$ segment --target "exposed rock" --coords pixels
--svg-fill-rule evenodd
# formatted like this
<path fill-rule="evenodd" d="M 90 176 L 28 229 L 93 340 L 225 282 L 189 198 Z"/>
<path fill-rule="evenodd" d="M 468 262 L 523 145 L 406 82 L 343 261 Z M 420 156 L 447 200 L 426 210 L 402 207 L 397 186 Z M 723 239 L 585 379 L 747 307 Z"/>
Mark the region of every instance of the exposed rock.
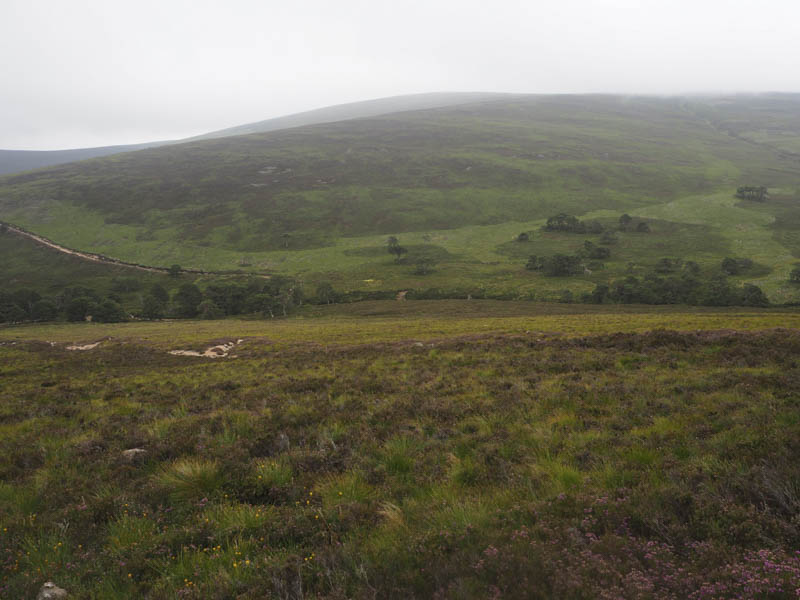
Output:
<path fill-rule="evenodd" d="M 84 351 L 91 350 L 99 346 L 101 342 L 98 342 L 90 344 L 82 345 L 71 345 L 66 347 L 66 350 L 73 351 Z"/>
<path fill-rule="evenodd" d="M 277 438 L 276 445 L 278 452 L 284 452 L 289 450 L 290 446 L 290 442 L 289 438 L 287 434 L 281 431 Z"/>
<path fill-rule="evenodd" d="M 408 290 L 404 290 L 406 291 L 401 291 L 397 293 L 396 300 L 399 301 L 405 301 L 406 299 L 406 295 L 408 294 Z"/>
<path fill-rule="evenodd" d="M 68 597 L 68 592 L 64 589 L 56 586 L 53 582 L 49 581 L 44 583 L 40 591 L 37 596 L 36 600 L 60 600 Z"/>
<path fill-rule="evenodd" d="M 216 358 L 227 357 L 232 349 L 243 342 L 243 338 L 238 340 L 209 347 L 206 350 L 202 352 L 186 350 L 170 350 L 168 354 L 182 356 L 191 356 L 211 358 Z"/>
<path fill-rule="evenodd" d="M 121 456 L 125 461 L 133 463 L 143 459 L 147 452 L 144 448 L 132 448 L 122 451 Z"/>

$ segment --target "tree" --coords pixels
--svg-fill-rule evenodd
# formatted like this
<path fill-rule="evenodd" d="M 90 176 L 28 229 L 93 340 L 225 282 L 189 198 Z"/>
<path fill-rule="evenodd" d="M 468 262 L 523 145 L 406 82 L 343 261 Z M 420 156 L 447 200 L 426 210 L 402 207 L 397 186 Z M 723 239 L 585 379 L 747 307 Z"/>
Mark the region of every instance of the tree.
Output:
<path fill-rule="evenodd" d="M 605 245 L 612 245 L 617 243 L 618 239 L 616 235 L 610 230 L 606 230 L 600 237 L 599 243 Z"/>
<path fill-rule="evenodd" d="M 723 272 L 729 275 L 738 275 L 750 269 L 753 265 L 752 259 L 746 258 L 740 258 L 726 257 L 721 264 L 721 268 Z"/>
<path fill-rule="evenodd" d="M 200 318 L 207 320 L 219 319 L 225 316 L 224 312 L 214 301 L 207 299 L 200 303 L 197 308 Z"/>
<path fill-rule="evenodd" d="M 575 233 L 586 233 L 586 225 L 575 217 L 564 213 L 560 213 L 556 215 L 549 217 L 544 228 L 547 231 L 563 231 Z"/>
<path fill-rule="evenodd" d="M 530 238 L 529 234 L 526 232 L 522 232 L 516 237 L 516 241 L 519 242 L 527 242 L 531 239 Z"/>
<path fill-rule="evenodd" d="M 97 305 L 91 298 L 85 296 L 81 296 L 72 299 L 66 304 L 65 311 L 67 319 L 74 322 L 80 321 L 84 321 L 88 315 L 92 314 Z"/>
<path fill-rule="evenodd" d="M 727 257 L 722 260 L 721 267 L 722 271 L 730 275 L 734 275 L 738 274 L 739 270 L 737 262 L 734 258 Z"/>
<path fill-rule="evenodd" d="M 800 265 L 796 265 L 790 273 L 789 277 L 789 281 L 792 283 L 800 284 Z"/>
<path fill-rule="evenodd" d="M 28 289 L 21 289 L 11 293 L 11 301 L 27 313 L 30 314 L 35 303 L 42 299 L 41 297 L 36 291 Z"/>
<path fill-rule="evenodd" d="M 769 305 L 769 300 L 761 289 L 757 286 L 750 284 L 744 284 L 740 292 L 740 303 L 744 306 L 751 306 L 764 307 Z"/>
<path fill-rule="evenodd" d="M 165 288 L 157 283 L 152 285 L 150 289 L 150 295 L 158 300 L 166 307 L 169 301 L 169 295 Z"/>
<path fill-rule="evenodd" d="M 389 236 L 387 239 L 387 247 L 390 248 L 399 244 L 399 241 L 397 237 L 393 236 Z"/>
<path fill-rule="evenodd" d="M 173 278 L 177 278 L 181 275 L 182 269 L 181 265 L 177 264 L 173 264 L 168 270 L 168 275 Z"/>
<path fill-rule="evenodd" d="M 638 223 L 636 227 L 636 231 L 640 233 L 650 233 L 651 229 L 648 223 L 643 221 L 642 221 Z"/>
<path fill-rule="evenodd" d="M 575 274 L 580 271 L 580 259 L 576 256 L 572 256 L 561 254 L 558 254 L 542 259 L 542 270 L 546 276 L 566 276 Z"/>
<path fill-rule="evenodd" d="M 604 259 L 610 257 L 610 251 L 607 247 L 598 246 L 588 240 L 584 241 L 584 246 L 579 253 L 584 257 L 592 259 Z"/>
<path fill-rule="evenodd" d="M 429 274 L 432 270 L 435 263 L 433 259 L 429 257 L 421 257 L 416 261 L 415 266 L 414 274 L 419 275 L 425 275 Z"/>
<path fill-rule="evenodd" d="M 147 319 L 155 320 L 163 318 L 166 312 L 166 303 L 153 294 L 149 294 L 143 299 L 142 310 L 142 316 Z"/>
<path fill-rule="evenodd" d="M 121 306 L 116 302 L 109 298 L 104 300 L 96 306 L 92 314 L 93 321 L 107 323 L 128 321 L 128 316 Z"/>
<path fill-rule="evenodd" d="M 43 299 L 35 302 L 31 310 L 31 318 L 36 321 L 51 321 L 56 319 L 58 315 L 58 307 L 50 300 Z"/>
<path fill-rule="evenodd" d="M 399 245 L 395 245 L 388 248 L 389 253 L 395 255 L 395 262 L 400 263 L 402 259 L 402 256 L 408 252 L 406 248 Z"/>
<path fill-rule="evenodd" d="M 629 226 L 633 219 L 630 215 L 626 213 L 620 216 L 618 221 L 621 229 L 626 230 L 628 226 Z"/>
<path fill-rule="evenodd" d="M 28 314 L 16 304 L 8 303 L 0 305 L 0 322 L 16 323 L 24 321 L 28 319 Z"/>
<path fill-rule="evenodd" d="M 203 298 L 202 294 L 198 287 L 191 283 L 187 283 L 180 286 L 173 298 L 178 316 L 188 318 L 195 317 L 198 313 L 198 307 Z"/>
<path fill-rule="evenodd" d="M 527 270 L 537 271 L 542 270 L 543 266 L 543 259 L 535 255 L 531 255 L 528 260 L 525 266 Z"/>
<path fill-rule="evenodd" d="M 302 301 L 302 294 L 299 288 L 292 282 L 292 283 L 282 286 L 279 290 L 277 296 L 277 301 L 281 308 L 284 317 L 287 316 L 290 309 L 300 305 Z"/>
<path fill-rule="evenodd" d="M 335 292 L 331 283 L 329 282 L 322 282 L 316 286 L 316 294 L 317 300 L 321 303 L 330 304 L 334 302 L 335 296 Z"/>
<path fill-rule="evenodd" d="M 698 276 L 701 271 L 700 266 L 694 261 L 687 261 L 684 265 L 684 272 L 691 276 Z"/>
<path fill-rule="evenodd" d="M 266 317 L 268 314 L 270 318 L 274 318 L 274 314 L 279 305 L 275 295 L 263 292 L 254 295 L 249 298 L 248 306 L 252 312 L 257 312 Z"/>
<path fill-rule="evenodd" d="M 673 259 L 664 257 L 660 259 L 656 264 L 654 269 L 656 273 L 664 274 L 673 273 L 679 267 L 681 263 L 680 259 Z"/>
<path fill-rule="evenodd" d="M 768 198 L 768 188 L 761 186 L 742 186 L 737 189 L 735 196 L 738 198 L 763 202 Z"/>
<path fill-rule="evenodd" d="M 604 284 L 599 284 L 595 286 L 595 289 L 591 292 L 590 299 L 591 303 L 597 304 L 601 304 L 605 301 L 609 294 L 609 286 Z"/>

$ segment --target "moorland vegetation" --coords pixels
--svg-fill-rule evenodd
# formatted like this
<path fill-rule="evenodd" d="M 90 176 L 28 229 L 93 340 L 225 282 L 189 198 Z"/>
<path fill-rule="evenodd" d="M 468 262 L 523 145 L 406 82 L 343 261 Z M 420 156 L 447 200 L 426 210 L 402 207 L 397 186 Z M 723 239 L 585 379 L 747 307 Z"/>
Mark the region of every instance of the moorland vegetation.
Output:
<path fill-rule="evenodd" d="M 794 312 L 668 311 L 620 313 L 626 308 L 504 302 L 420 302 L 319 306 L 299 317 L 273 321 L 200 321 L 91 325 L 102 343 L 84 351 L 67 350 L 66 343 L 91 342 L 84 325 L 40 325 L 0 329 L 0 566 L 0 596 L 31 598 L 50 579 L 76 597 L 107 598 L 406 598 L 411 597 L 606 598 L 790 598 L 800 584 L 797 523 L 798 339 L 795 329 L 798 316 Z M 216 360 L 168 354 L 174 347 L 194 347 L 243 335 L 234 355 Z"/>

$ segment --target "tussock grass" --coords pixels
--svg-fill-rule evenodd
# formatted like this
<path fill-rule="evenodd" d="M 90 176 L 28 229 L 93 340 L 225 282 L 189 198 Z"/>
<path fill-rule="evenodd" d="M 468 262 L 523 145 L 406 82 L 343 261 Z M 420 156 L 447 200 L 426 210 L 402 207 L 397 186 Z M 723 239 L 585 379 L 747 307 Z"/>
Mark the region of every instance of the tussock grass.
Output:
<path fill-rule="evenodd" d="M 224 482 L 224 477 L 219 465 L 216 461 L 210 461 L 194 458 L 188 458 L 179 460 L 166 467 L 163 471 L 156 476 L 156 482 L 167 490 L 170 498 L 174 502 L 182 504 L 213 495 L 220 490 Z"/>

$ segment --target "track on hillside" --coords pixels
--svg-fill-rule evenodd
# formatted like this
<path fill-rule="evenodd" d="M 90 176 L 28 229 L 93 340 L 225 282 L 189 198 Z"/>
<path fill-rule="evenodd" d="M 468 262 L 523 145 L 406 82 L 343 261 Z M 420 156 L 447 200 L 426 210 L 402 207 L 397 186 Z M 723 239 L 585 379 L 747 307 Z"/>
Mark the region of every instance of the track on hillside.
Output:
<path fill-rule="evenodd" d="M 77 250 L 66 247 L 44 237 L 7 222 L 0 221 L 0 233 L 7 233 L 26 238 L 41 246 L 49 248 L 61 253 L 92 262 L 129 268 L 147 272 L 164 273 L 169 273 L 171 268 L 132 263 L 105 256 L 101 254 Z M 223 275 L 246 274 L 241 271 L 208 271 L 191 268 L 181 268 L 181 271 L 201 275 Z M 260 273 L 260 277 L 270 277 Z"/>

